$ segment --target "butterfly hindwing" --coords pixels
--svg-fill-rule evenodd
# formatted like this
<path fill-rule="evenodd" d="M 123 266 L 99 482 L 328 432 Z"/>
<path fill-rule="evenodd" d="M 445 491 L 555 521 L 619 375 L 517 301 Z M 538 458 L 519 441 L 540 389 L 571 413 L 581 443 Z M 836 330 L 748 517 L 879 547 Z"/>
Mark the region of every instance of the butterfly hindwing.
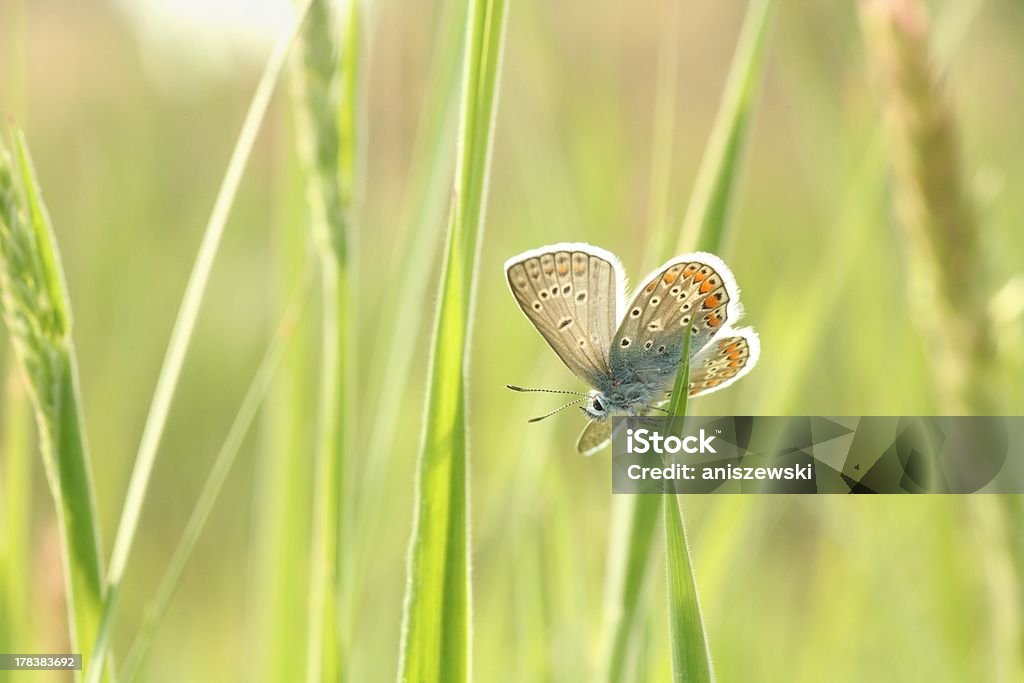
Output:
<path fill-rule="evenodd" d="M 716 338 L 696 355 L 692 357 L 689 378 L 689 397 L 706 394 L 728 386 L 749 372 L 756 365 L 760 352 L 759 336 L 750 328 L 724 331 L 721 338 Z"/>
<path fill-rule="evenodd" d="M 609 419 L 599 421 L 592 421 L 587 424 L 581 433 L 577 441 L 577 449 L 580 454 L 587 456 L 592 455 L 603 448 L 611 440 L 612 432 L 612 421 Z"/>
<path fill-rule="evenodd" d="M 694 358 L 716 335 L 741 316 L 738 293 L 733 276 L 725 264 L 713 254 L 695 253 L 678 256 L 653 272 L 644 280 L 623 315 L 610 349 L 609 362 L 614 376 L 658 374 L 670 382 L 678 366 L 684 331 L 691 329 L 690 358 Z"/>
<path fill-rule="evenodd" d="M 624 286 L 621 266 L 612 254 L 585 244 L 559 244 L 526 252 L 508 260 L 505 265 L 506 276 L 512 293 L 524 313 L 567 367 L 575 374 L 593 387 L 608 374 L 609 349 L 617 320 L 617 311 Z"/>

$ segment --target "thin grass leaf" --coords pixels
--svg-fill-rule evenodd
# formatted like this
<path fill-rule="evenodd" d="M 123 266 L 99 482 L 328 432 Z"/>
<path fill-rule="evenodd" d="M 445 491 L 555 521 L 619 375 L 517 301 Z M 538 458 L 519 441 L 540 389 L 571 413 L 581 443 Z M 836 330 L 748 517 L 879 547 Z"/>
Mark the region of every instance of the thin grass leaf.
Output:
<path fill-rule="evenodd" d="M 713 680 L 712 662 L 699 602 L 682 515 L 672 483 L 666 480 L 664 518 L 671 661 L 673 681 L 689 683 L 705 683 Z M 681 353 L 680 368 L 677 373 L 668 410 L 670 416 L 668 430 L 669 434 L 681 434 L 687 406 L 690 369 L 689 354 L 691 335 L 688 328 Z"/>
<path fill-rule="evenodd" d="M 673 230 L 669 229 L 673 193 L 672 180 L 672 167 L 677 113 L 678 49 L 681 23 L 679 19 L 680 3 L 671 2 L 666 4 L 659 46 L 652 128 L 651 153 L 646 223 L 649 236 L 646 252 L 647 262 L 656 263 L 664 260 L 664 254 L 672 250 L 676 237 Z"/>
<path fill-rule="evenodd" d="M 742 164 L 742 150 L 758 84 L 762 76 L 768 23 L 775 0 L 753 0 L 749 5 L 733 59 L 724 95 L 712 129 L 712 134 L 699 168 L 696 182 L 674 252 L 685 252 L 700 249 L 717 253 L 723 251 L 730 214 L 728 209 L 736 193 Z M 612 651 L 605 658 L 600 680 L 613 683 L 629 680 L 625 666 L 628 652 L 634 641 L 633 624 L 639 623 L 637 612 L 646 603 L 641 599 L 626 599 L 631 595 L 639 595 L 642 588 L 632 584 L 643 579 L 643 571 L 615 571 L 607 593 L 611 596 L 606 602 L 606 622 L 612 624 L 612 635 L 607 639 Z M 612 539 L 614 546 L 610 556 L 624 556 L 627 567 L 642 567 L 649 564 L 660 496 L 640 496 L 625 509 L 633 521 L 632 532 L 623 544 Z M 670 234 L 660 234 L 667 226 L 651 225 L 652 238 L 667 246 L 673 243 Z M 686 393 L 675 390 L 673 396 L 683 402 L 678 408 L 685 412 Z M 661 258 L 669 259 L 674 253 L 664 253 Z M 653 217 L 661 212 L 651 211 Z"/>
<path fill-rule="evenodd" d="M 714 680 L 713 670 L 696 588 L 685 529 L 677 496 L 673 493 L 666 493 L 664 509 L 664 516 L 671 656 L 673 681 L 677 683 L 708 683 Z"/>
<path fill-rule="evenodd" d="M 23 133 L 11 124 L 14 159 L 4 150 L 0 159 L 0 284 L 5 322 L 25 379 L 36 418 L 44 467 L 56 507 L 64 564 L 71 647 L 83 651 L 96 636 L 103 597 L 101 546 L 78 381 L 77 364 L 72 341 L 70 308 L 55 239 Z M 83 670 L 93 669 L 92 658 L 83 657 Z"/>
<path fill-rule="evenodd" d="M 614 614 L 611 640 L 607 646 L 604 664 L 602 668 L 603 680 L 610 681 L 628 680 L 626 665 L 630 647 L 635 645 L 634 635 L 637 631 L 641 593 L 647 573 L 653 546 L 654 530 L 657 525 L 657 512 L 663 498 L 659 496 L 637 496 L 629 498 L 637 500 L 626 510 L 629 516 L 627 550 L 624 560 L 617 570 L 622 575 L 614 575 L 608 585 L 613 587 L 605 608 L 607 612 Z M 671 417 L 667 430 L 671 435 L 682 432 L 682 419 L 686 417 L 686 404 L 690 379 L 690 336 L 688 328 L 680 355 L 680 364 L 673 387 L 668 410 Z"/>
<path fill-rule="evenodd" d="M 405 204 L 401 224 L 410 226 L 394 241 L 399 254 L 394 278 L 400 278 L 398 286 L 384 288 L 380 311 L 396 310 L 407 293 L 427 291 L 435 262 L 429 256 L 439 252 L 444 226 L 444 205 L 450 198 L 451 173 L 456 154 L 453 144 L 459 101 L 459 60 L 465 27 L 461 17 L 461 3 L 448 0 L 442 13 L 435 62 L 432 67 L 425 109 L 409 166 L 413 169 L 427 168 L 425 172 L 413 174 L 414 185 Z M 417 352 L 422 350 L 419 334 L 429 310 L 423 306 L 411 306 L 390 320 L 390 339 L 374 357 L 374 366 L 381 368 L 369 385 L 377 388 L 369 415 L 373 416 L 366 447 L 365 468 L 360 478 L 358 504 L 361 513 L 356 520 L 354 547 L 355 565 L 351 579 L 350 622 L 358 611 L 371 555 L 373 534 L 381 531 L 381 511 L 389 499 L 387 482 L 395 459 L 393 445 L 398 432 L 393 427 L 395 398 L 404 390 Z"/>
<path fill-rule="evenodd" d="M 624 496 L 624 508 L 613 515 L 620 530 L 612 537 L 609 561 L 613 568 L 609 576 L 605 607 L 606 637 L 602 649 L 601 680 L 608 682 L 630 680 L 627 670 L 630 648 L 636 645 L 637 626 L 641 620 L 642 605 L 644 605 L 643 590 L 649 573 L 661 503 L 661 496 L 653 495 Z"/>
<path fill-rule="evenodd" d="M 182 301 L 159 376 L 126 494 L 106 579 L 107 592 L 100 629 L 92 649 L 94 656 L 102 656 L 108 649 L 111 630 L 116 614 L 121 584 L 133 544 L 157 453 L 215 259 L 231 208 L 262 122 L 292 46 L 311 6 L 308 0 L 298 12 L 289 30 L 284 33 L 273 49 L 256 88 L 214 204 Z M 88 673 L 88 683 L 96 683 L 100 675 L 99 666 Z"/>
<path fill-rule="evenodd" d="M 251 505 L 256 517 L 252 532 L 250 564 L 256 568 L 247 590 L 254 612 L 249 677 L 258 672 L 267 681 L 301 680 L 305 675 L 305 662 L 294 654 L 306 650 L 307 607 L 311 530 L 310 502 L 313 483 L 313 458 L 294 457 L 298 453 L 314 453 L 314 427 L 316 416 L 316 332 L 320 322 L 305 316 L 283 359 L 261 414 L 261 430 L 266 436 L 260 455 L 257 485 L 253 488 Z M 287 285 L 301 278 L 310 265 L 310 234 L 304 223 L 307 203 L 302 191 L 304 180 L 292 139 L 283 135 L 279 142 L 279 153 L 288 188 L 275 211 L 275 228 L 271 251 L 274 255 L 274 310 L 283 313 L 289 306 L 293 293 Z"/>
<path fill-rule="evenodd" d="M 294 293 L 290 304 L 255 373 L 207 478 L 157 591 L 147 608 L 143 623 L 130 649 L 119 678 L 126 682 L 133 681 L 139 674 L 155 633 L 179 585 L 183 573 L 253 422 L 257 415 L 308 302 L 311 280 L 306 276 Z"/>
<path fill-rule="evenodd" d="M 354 360 L 354 301 L 349 253 L 351 249 L 356 168 L 356 142 L 359 99 L 358 82 L 361 12 L 358 1 L 352 0 L 339 14 L 327 0 L 314 0 L 302 39 L 303 67 L 297 71 L 299 131 L 306 168 L 312 232 L 320 254 L 323 314 L 319 431 L 313 509 L 313 544 L 311 548 L 309 616 L 306 676 L 308 681 L 337 680 L 344 676 L 347 636 L 342 632 L 344 595 L 342 543 L 349 476 L 346 455 L 351 452 Z"/>
<path fill-rule="evenodd" d="M 635 635 L 642 604 L 642 590 L 646 582 L 661 502 L 659 496 L 628 496 L 613 508 L 612 516 L 616 531 L 610 537 L 604 611 L 604 631 L 600 668 L 600 680 L 610 683 L 627 679 L 628 652 L 637 642 Z M 671 195 L 671 163 L 677 100 L 676 92 L 679 22 L 677 4 L 670 3 L 660 39 L 657 69 L 657 82 L 652 125 L 651 164 L 647 212 L 648 245 L 647 252 L 649 262 L 662 262 L 675 243 L 674 231 L 669 229 L 669 202 Z"/>
<path fill-rule="evenodd" d="M 758 84 L 760 83 L 770 16 L 775 0 L 752 0 L 748 8 L 723 96 L 698 173 L 680 234 L 677 251 L 700 250 L 717 252 L 726 245 L 726 230 L 729 223 L 729 211 L 736 194 L 735 187 Z"/>
<path fill-rule="evenodd" d="M 399 666 L 398 680 L 404 683 L 460 682 L 470 679 L 471 659 L 467 434 L 466 429 L 466 377 L 475 271 L 483 221 L 507 4 L 502 0 L 470 0 L 465 41 L 459 145 L 453 197 L 433 342 L 423 441 L 420 453 Z"/>
<path fill-rule="evenodd" d="M 689 389 L 690 359 L 690 348 L 692 335 L 690 331 L 692 329 L 692 325 L 687 327 L 682 346 L 679 366 L 674 383 L 670 400 L 667 409 L 670 417 L 668 430 L 674 434 L 682 431 L 682 420 L 685 416 L 688 401 Z"/>

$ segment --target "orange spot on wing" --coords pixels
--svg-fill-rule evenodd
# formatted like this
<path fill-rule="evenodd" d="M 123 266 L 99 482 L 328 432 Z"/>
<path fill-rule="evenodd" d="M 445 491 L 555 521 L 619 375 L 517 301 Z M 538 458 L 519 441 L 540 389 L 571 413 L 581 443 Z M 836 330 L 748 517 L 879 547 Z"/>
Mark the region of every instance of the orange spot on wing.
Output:
<path fill-rule="evenodd" d="M 657 284 L 657 281 L 653 281 L 646 287 L 645 291 L 648 293 L 653 292 Z"/>
<path fill-rule="evenodd" d="M 706 319 L 709 325 L 713 327 L 718 327 L 723 321 L 721 317 L 714 313 L 711 313 Z"/>
<path fill-rule="evenodd" d="M 714 295 L 710 295 L 704 300 L 703 307 L 707 309 L 712 309 L 718 306 L 720 302 L 718 300 Z"/>
<path fill-rule="evenodd" d="M 698 272 L 693 275 L 693 279 L 695 282 L 699 282 L 704 281 L 707 276 L 706 274 L 699 272 Z"/>
<path fill-rule="evenodd" d="M 714 287 L 709 281 L 705 280 L 701 285 L 699 289 L 700 293 L 707 293 Z M 699 278 L 702 279 L 704 278 Z"/>
<path fill-rule="evenodd" d="M 690 264 L 684 269 L 683 273 L 684 277 L 692 275 L 696 271 L 698 270 L 698 266 L 695 264 Z"/>
<path fill-rule="evenodd" d="M 677 275 L 672 272 L 668 272 L 663 276 L 663 281 L 666 285 L 671 284 L 677 279 Z"/>
<path fill-rule="evenodd" d="M 569 269 L 568 265 L 563 263 L 558 266 L 558 272 L 560 275 L 564 275 L 568 273 Z"/>
<path fill-rule="evenodd" d="M 738 342 L 734 342 L 728 346 L 725 350 L 725 353 L 729 354 L 733 354 L 737 349 L 739 345 L 739 343 Z"/>
<path fill-rule="evenodd" d="M 738 360 L 742 357 L 740 351 L 735 351 L 733 352 L 728 354 L 728 359 L 733 361 L 737 361 Z"/>
<path fill-rule="evenodd" d="M 729 363 L 729 367 L 734 368 L 738 368 L 742 367 L 743 363 L 738 359 L 734 360 L 733 360 Z"/>

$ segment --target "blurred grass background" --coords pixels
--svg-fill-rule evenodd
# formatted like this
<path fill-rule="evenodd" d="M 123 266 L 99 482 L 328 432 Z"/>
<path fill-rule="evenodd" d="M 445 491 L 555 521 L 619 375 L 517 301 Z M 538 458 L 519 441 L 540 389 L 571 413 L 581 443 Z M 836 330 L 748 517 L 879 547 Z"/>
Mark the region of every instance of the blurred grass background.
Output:
<path fill-rule="evenodd" d="M 478 681 L 586 681 L 594 674 L 599 647 L 611 498 L 606 457 L 578 458 L 572 448 L 583 419 L 570 413 L 527 428 L 523 422 L 549 405 L 503 391 L 503 384 L 579 387 L 514 307 L 500 268 L 510 254 L 555 241 L 588 241 L 618 253 L 635 282 L 652 268 L 647 235 L 659 42 L 668 18 L 678 22 L 668 223 L 679 223 L 721 94 L 745 4 L 595 1 L 586 5 L 519 0 L 511 4 L 475 321 L 470 414 L 475 674 Z M 136 446 L 177 306 L 228 154 L 285 4 L 213 1 L 201 12 L 190 3 L 0 0 L 0 111 L 12 113 L 26 130 L 67 270 L 103 540 L 110 546 Z M 689 405 L 704 414 L 928 414 L 940 411 L 929 368 L 929 343 L 910 322 L 905 252 L 883 187 L 885 159 L 875 152 L 880 109 L 854 6 L 817 0 L 778 6 L 727 255 L 764 349 L 759 367 L 736 386 Z M 715 669 L 721 681 L 1017 680 L 996 634 L 1006 573 L 988 562 L 990 545 L 1004 540 L 965 498 L 716 497 L 683 500 Z M 443 148 L 454 144 L 454 127 L 421 123 L 455 86 L 444 68 L 452 0 L 374 0 L 367 13 L 365 174 L 354 254 L 360 300 L 356 378 L 362 410 L 353 457 L 361 474 L 376 457 L 371 405 L 395 414 L 381 503 L 365 521 L 368 552 L 352 644 L 352 680 L 387 681 L 394 677 L 432 308 L 452 159 L 448 153 L 417 153 L 438 130 Z M 166 433 L 125 586 L 114 651 L 123 656 L 280 315 L 308 223 L 288 98 L 280 94 L 254 153 L 232 215 Z M 279 471 L 280 443 L 310 443 L 289 453 L 312 477 L 313 394 L 295 399 L 309 415 L 293 419 L 297 438 L 280 439 L 281 395 L 315 391 L 315 363 L 289 363 L 262 428 L 250 436 L 153 646 L 144 680 L 254 680 L 265 631 L 269 480 Z M 1020 307 L 1021 290 L 1003 286 L 1024 271 L 1024 151 L 1018 121 L 1024 97 L 1024 8 L 1010 0 L 987 0 L 950 54 L 943 82 L 959 133 L 965 181 L 980 223 L 983 291 L 1006 291 L 1004 308 Z M 14 635 L 20 650 L 59 651 L 65 629 L 55 526 L 38 459 L 32 449 L 28 541 L 6 553 L 24 562 L 31 629 Z M 656 570 L 650 583 L 637 680 L 666 680 L 668 663 L 663 575 Z M 1021 414 L 1024 404 L 1021 318 L 1008 316 L 998 329 L 1004 369 L 992 391 L 1000 414 Z M 17 478 L 21 420 L 16 389 L 4 393 L 0 441 L 0 488 Z M 399 318 L 423 316 L 407 335 L 413 368 L 383 401 L 378 394 L 392 359 L 383 351 Z M 431 275 L 428 285 L 397 294 L 413 229 L 432 235 L 415 254 Z M 931 2 L 938 42 L 965 3 Z M 316 347 L 318 319 L 307 314 L 299 349 Z M 298 519 L 294 535 L 301 552 L 309 532 Z M 1019 536 L 1017 519 L 1002 522 Z"/>

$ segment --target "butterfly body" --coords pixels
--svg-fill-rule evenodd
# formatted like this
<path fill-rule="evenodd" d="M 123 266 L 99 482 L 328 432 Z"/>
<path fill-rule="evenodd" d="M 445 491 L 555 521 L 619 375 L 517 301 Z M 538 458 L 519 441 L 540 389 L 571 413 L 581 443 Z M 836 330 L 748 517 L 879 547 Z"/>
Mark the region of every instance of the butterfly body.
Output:
<path fill-rule="evenodd" d="M 589 392 L 590 399 L 582 409 L 591 419 L 602 420 L 614 415 L 636 415 L 653 403 L 660 402 L 674 379 L 674 368 L 670 370 L 658 370 L 648 373 L 639 373 L 628 371 L 628 376 L 618 377 L 612 374 L 599 383 L 597 387 Z M 677 362 L 674 367 L 679 367 Z"/>
<path fill-rule="evenodd" d="M 681 255 L 664 264 L 643 279 L 627 308 L 625 304 L 625 280 L 622 267 L 611 253 L 588 244 L 568 243 L 534 249 L 509 259 L 504 266 L 510 290 L 522 310 L 567 367 L 591 388 L 585 399 L 575 400 L 591 420 L 578 445 L 582 452 L 592 452 L 601 446 L 610 434 L 606 419 L 613 415 L 636 415 L 648 411 L 665 399 L 679 366 L 684 335 L 690 331 L 690 396 L 709 393 L 734 382 L 755 366 L 759 352 L 759 340 L 753 329 L 732 327 L 742 314 L 738 288 L 729 269 L 716 255 L 701 252 Z"/>

